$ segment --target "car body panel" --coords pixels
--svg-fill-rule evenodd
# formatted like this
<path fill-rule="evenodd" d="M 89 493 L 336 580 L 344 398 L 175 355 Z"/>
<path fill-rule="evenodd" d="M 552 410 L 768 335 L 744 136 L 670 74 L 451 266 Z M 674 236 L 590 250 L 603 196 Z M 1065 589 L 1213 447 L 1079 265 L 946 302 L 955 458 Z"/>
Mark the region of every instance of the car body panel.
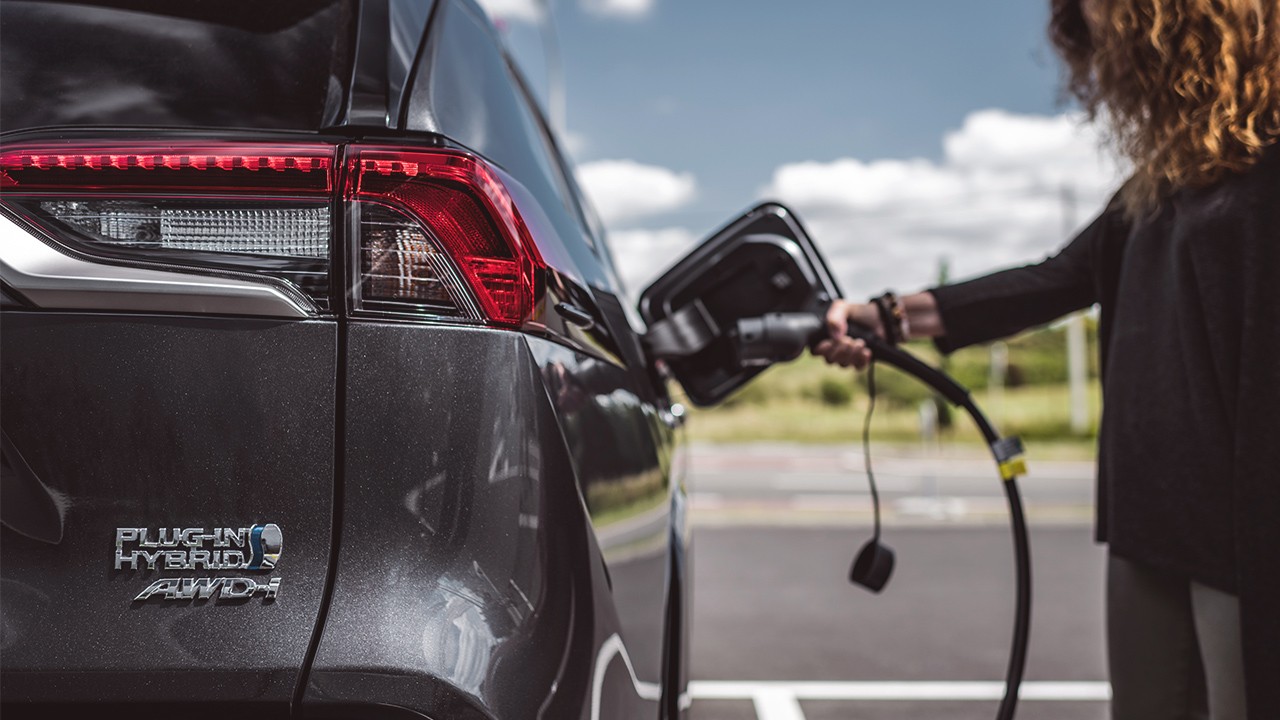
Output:
<path fill-rule="evenodd" d="M 614 598 L 657 599 L 654 607 L 627 610 L 662 617 L 665 579 L 660 571 L 648 587 L 611 588 L 604 558 L 590 527 L 571 453 L 544 379 L 581 376 L 581 365 L 601 362 L 546 341 L 499 331 L 411 325 L 350 324 L 347 341 L 346 426 L 341 542 L 333 595 L 304 698 L 305 711 L 329 715 L 369 700 L 371 687 L 381 703 L 411 708 L 430 717 L 535 717 L 613 717 L 654 717 L 657 704 L 638 695 L 623 663 L 606 665 L 598 688 L 592 682 L 596 655 L 629 631 L 619 622 Z M 650 685 L 658 684 L 657 652 L 644 652 L 631 658 Z M 593 387 L 582 392 L 581 403 L 598 402 L 610 394 Z M 440 356 L 475 358 L 473 363 L 439 363 Z M 653 555 L 666 558 L 665 538 Z M 608 464 L 607 447 L 601 442 L 602 462 Z"/>
<path fill-rule="evenodd" d="M 336 325 L 331 322 L 297 322 L 5 311 L 0 330 L 1 414 L 4 431 L 37 478 L 54 494 L 65 528 L 58 543 L 43 542 L 3 529 L 3 661 L 2 692 L 6 701 L 288 702 L 294 691 L 320 604 L 328 564 L 333 483 Z M 184 572 L 114 569 L 115 532 L 118 527 L 181 528 L 239 527 L 270 522 L 282 527 L 285 544 L 278 568 L 269 574 L 282 579 L 279 599 L 242 602 L 134 600 L 155 579 Z M 154 682 L 167 675 L 182 682 Z"/>

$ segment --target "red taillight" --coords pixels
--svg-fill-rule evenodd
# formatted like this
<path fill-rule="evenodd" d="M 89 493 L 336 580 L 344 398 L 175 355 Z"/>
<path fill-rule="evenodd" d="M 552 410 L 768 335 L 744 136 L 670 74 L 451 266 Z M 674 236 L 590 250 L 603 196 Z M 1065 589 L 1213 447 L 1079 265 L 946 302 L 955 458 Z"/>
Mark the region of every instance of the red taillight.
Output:
<path fill-rule="evenodd" d="M 101 259 L 243 272 L 285 280 L 306 292 L 319 307 L 328 307 L 332 205 L 335 201 L 338 146 L 320 143 L 119 142 L 14 145 L 0 150 L 0 200 L 70 246 Z M 516 327 L 534 314 L 543 261 L 501 177 L 481 159 L 458 151 L 352 146 L 347 150 L 349 176 L 343 196 L 352 210 L 356 266 L 353 270 L 356 309 L 367 312 L 457 317 Z"/>
<path fill-rule="evenodd" d="M 206 143 L 145 144 L 71 145 L 6 150 L 0 153 L 0 186 L 7 192 L 28 192 L 106 190 L 150 190 L 168 192 L 229 192 L 237 195 L 257 192 L 315 195 L 328 195 L 332 189 L 333 147 L 323 145 L 214 145 Z"/>
<path fill-rule="evenodd" d="M 486 321 L 515 326 L 530 318 L 535 303 L 541 259 L 526 226 L 502 182 L 493 170 L 473 156 L 453 151 L 415 151 L 381 148 L 352 148 L 349 198 L 362 205 L 375 204 L 396 207 L 421 223 L 455 263 L 473 292 Z M 437 250 L 428 244 L 420 244 L 398 249 L 404 259 L 395 264 L 401 274 L 389 293 L 384 289 L 373 299 L 414 305 L 427 284 L 449 284 L 429 257 Z M 385 274 L 365 274 L 360 286 L 389 288 Z M 374 250 L 369 234 L 362 231 L 359 242 L 362 258 Z"/>

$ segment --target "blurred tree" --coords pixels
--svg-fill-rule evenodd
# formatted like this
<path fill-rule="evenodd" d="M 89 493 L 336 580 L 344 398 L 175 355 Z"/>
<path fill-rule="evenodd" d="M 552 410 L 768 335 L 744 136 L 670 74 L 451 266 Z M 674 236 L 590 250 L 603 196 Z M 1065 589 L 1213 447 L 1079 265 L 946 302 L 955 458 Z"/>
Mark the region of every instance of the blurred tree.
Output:
<path fill-rule="evenodd" d="M 854 396 L 852 383 L 829 377 L 821 380 L 819 384 L 819 398 L 823 404 L 830 406 L 845 406 L 851 404 Z"/>

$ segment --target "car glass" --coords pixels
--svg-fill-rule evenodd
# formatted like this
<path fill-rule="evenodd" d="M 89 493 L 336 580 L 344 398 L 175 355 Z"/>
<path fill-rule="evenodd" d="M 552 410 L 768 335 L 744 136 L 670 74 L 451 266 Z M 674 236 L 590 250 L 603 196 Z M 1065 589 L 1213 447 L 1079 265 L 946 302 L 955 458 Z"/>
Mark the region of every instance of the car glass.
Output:
<path fill-rule="evenodd" d="M 7 131 L 40 126 L 89 125 L 237 127 L 264 129 L 317 129 L 336 113 L 341 93 L 335 73 L 346 63 L 344 47 L 349 8 L 336 2 L 305 2 L 297 0 L 263 3 L 227 0 L 216 14 L 203 4 L 145 4 L 147 11 L 64 3 L 5 2 L 0 32 L 0 126 Z"/>

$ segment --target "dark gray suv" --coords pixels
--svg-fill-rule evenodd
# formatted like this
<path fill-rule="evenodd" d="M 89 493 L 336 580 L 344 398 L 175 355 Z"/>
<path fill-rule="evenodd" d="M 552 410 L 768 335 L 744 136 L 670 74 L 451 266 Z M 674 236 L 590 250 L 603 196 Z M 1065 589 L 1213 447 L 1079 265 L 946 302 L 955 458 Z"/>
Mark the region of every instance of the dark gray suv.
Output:
<path fill-rule="evenodd" d="M 602 235 L 547 127 L 481 10 L 470 0 L 88 0 L 73 2 L 0 3 L 0 374 L 3 480 L 0 574 L 0 691 L 4 715 L 228 717 L 625 718 L 675 718 L 686 708 L 687 537 L 678 438 L 682 412 L 668 394 L 665 367 L 647 354 Z"/>

